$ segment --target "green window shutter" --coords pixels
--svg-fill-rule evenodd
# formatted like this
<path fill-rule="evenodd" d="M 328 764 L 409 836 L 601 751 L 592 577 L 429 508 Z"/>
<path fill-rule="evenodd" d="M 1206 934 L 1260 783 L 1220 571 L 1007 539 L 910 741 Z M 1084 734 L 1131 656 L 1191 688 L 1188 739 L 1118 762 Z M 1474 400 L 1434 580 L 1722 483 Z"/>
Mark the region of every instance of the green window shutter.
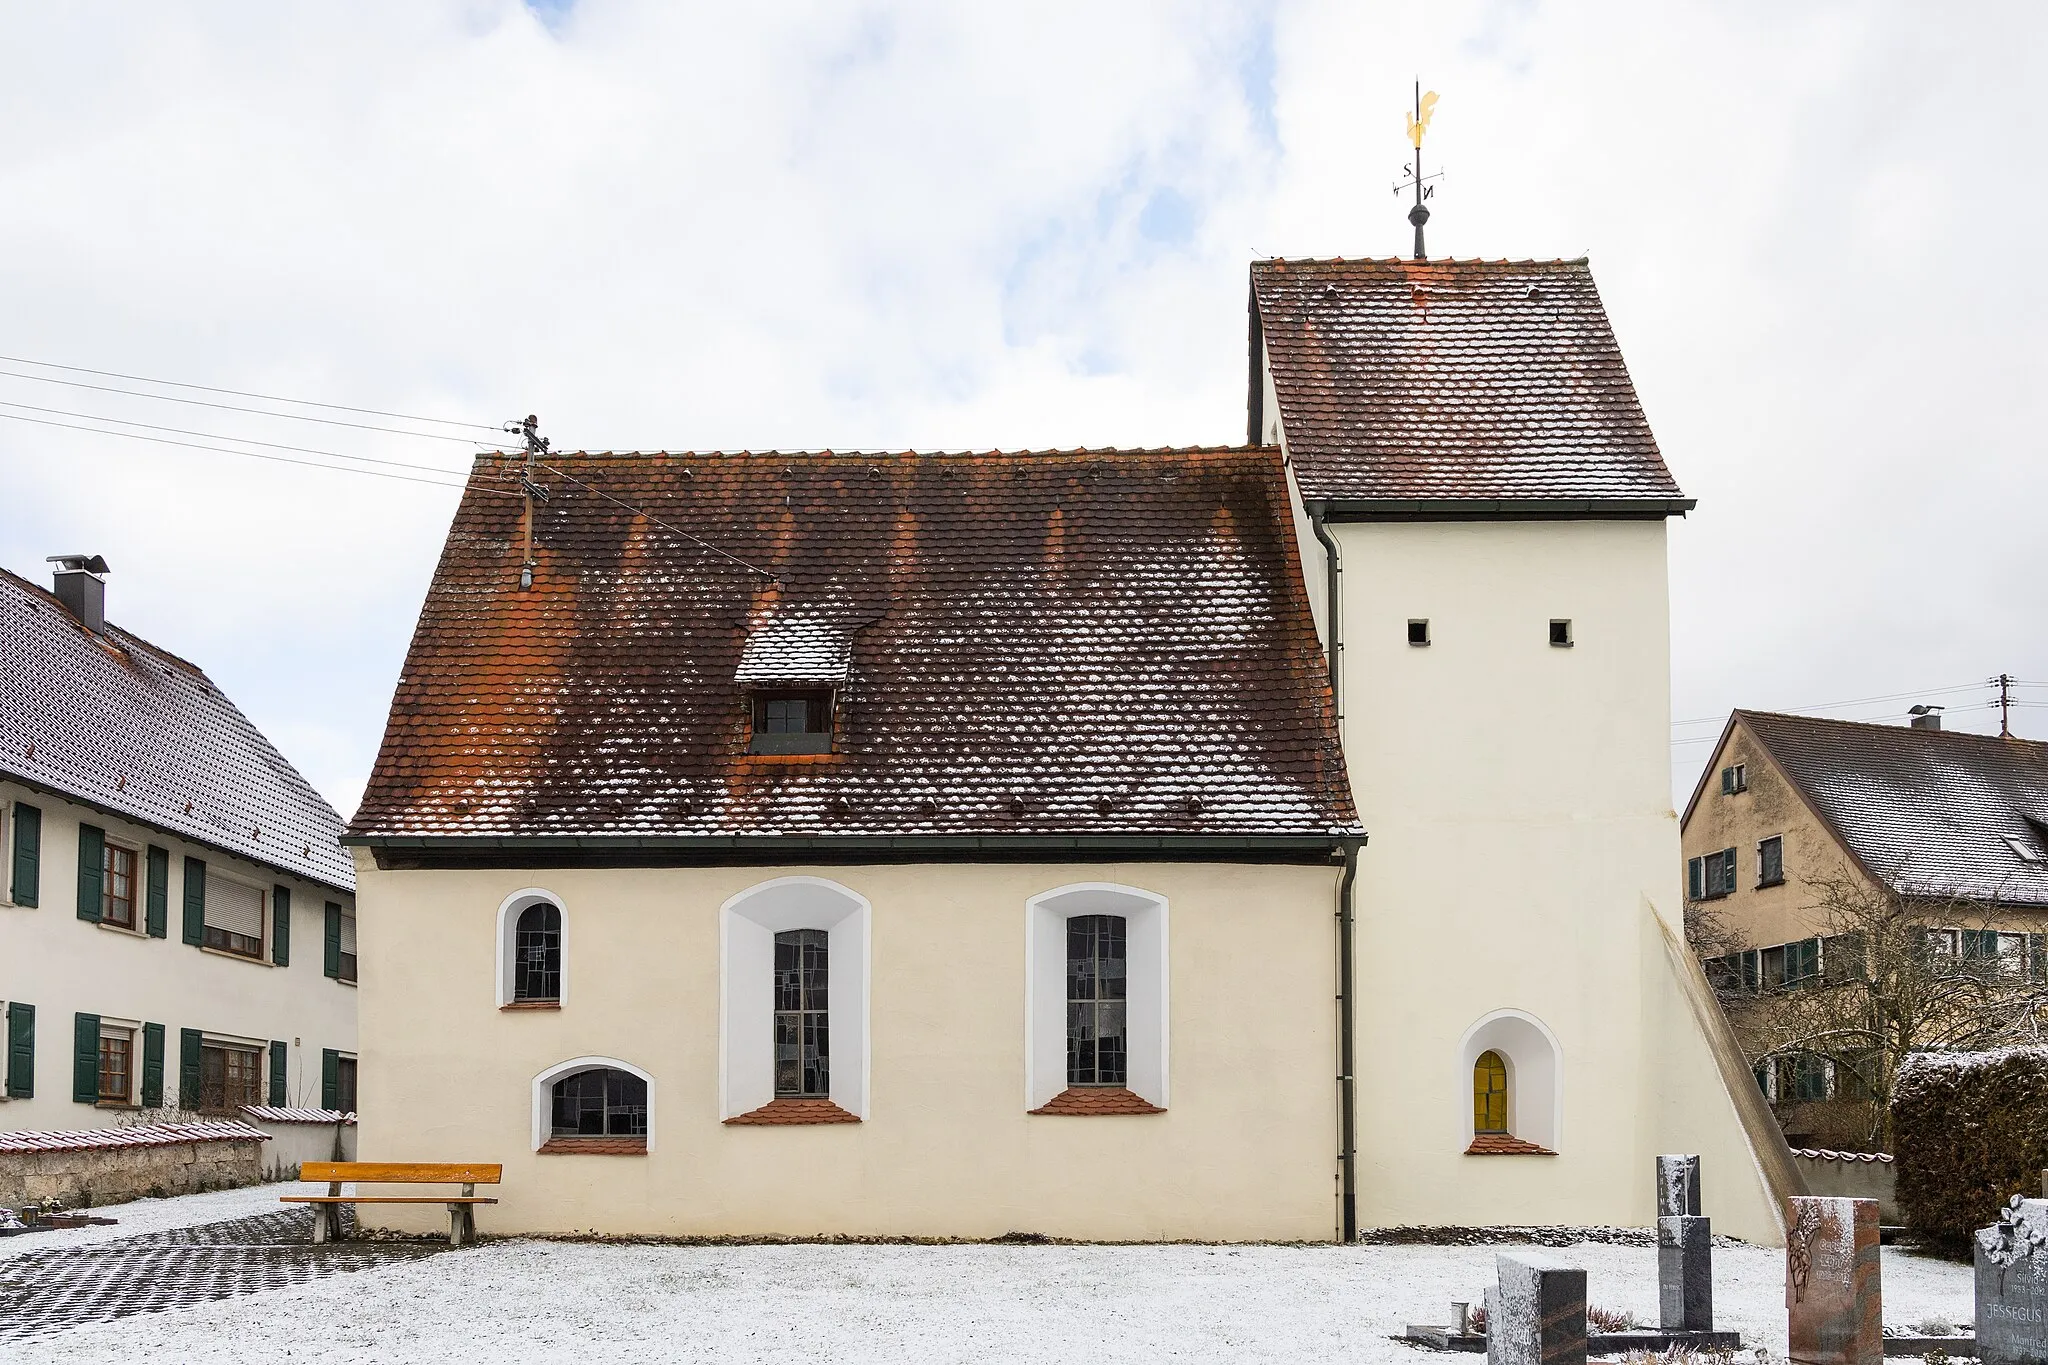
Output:
<path fill-rule="evenodd" d="M 287 1094 L 288 1047 L 284 1041 L 273 1040 L 270 1044 L 270 1072 L 268 1090 L 268 1103 L 273 1106 L 282 1107 L 288 1103 Z"/>
<path fill-rule="evenodd" d="M 201 1051 L 202 1035 L 200 1030 L 185 1028 L 180 1031 L 180 1067 L 178 1107 L 183 1110 L 196 1110 L 199 1104 L 201 1085 Z"/>
<path fill-rule="evenodd" d="M 324 974 L 331 978 L 339 978 L 341 969 L 341 908 L 338 903 L 326 902 L 325 907 L 325 931 Z"/>
<path fill-rule="evenodd" d="M 22 803 L 16 803 L 14 810 L 10 897 L 15 904 L 26 907 L 39 907 L 41 813 L 39 808 Z"/>
<path fill-rule="evenodd" d="M 165 1027 L 159 1023 L 144 1023 L 143 1028 L 143 1047 L 140 1103 L 145 1108 L 160 1108 L 163 1103 L 165 1052 Z"/>
<path fill-rule="evenodd" d="M 76 1013 L 74 1022 L 74 1102 L 93 1104 L 98 1100 L 98 1072 L 100 1029 L 100 1017 L 96 1014 Z"/>
<path fill-rule="evenodd" d="M 32 1098 L 34 1093 L 35 1032 L 35 1009 L 33 1005 L 19 1002 L 9 1002 L 7 1009 L 6 1093 L 11 1098 Z"/>
<path fill-rule="evenodd" d="M 169 851 L 153 845 L 146 849 L 146 927 L 149 937 L 167 938 L 167 912 Z"/>
<path fill-rule="evenodd" d="M 339 1093 L 339 1067 L 340 1055 L 337 1049 L 322 1049 L 322 1107 L 329 1110 L 338 1109 Z"/>
<path fill-rule="evenodd" d="M 275 965 L 282 967 L 289 965 L 291 917 L 291 890 L 286 886 L 276 885 L 273 892 L 273 915 L 272 960 Z"/>
<path fill-rule="evenodd" d="M 98 923 L 102 918 L 104 885 L 105 841 L 104 830 L 82 822 L 79 826 L 77 879 L 77 918 Z"/>
<path fill-rule="evenodd" d="M 206 865 L 203 860 L 187 855 L 184 860 L 183 897 L 183 942 L 192 945 L 204 945 Z"/>
<path fill-rule="evenodd" d="M 1704 898 L 1704 883 L 1701 857 L 1694 857 L 1688 860 L 1688 886 L 1690 898 L 1696 901 Z"/>

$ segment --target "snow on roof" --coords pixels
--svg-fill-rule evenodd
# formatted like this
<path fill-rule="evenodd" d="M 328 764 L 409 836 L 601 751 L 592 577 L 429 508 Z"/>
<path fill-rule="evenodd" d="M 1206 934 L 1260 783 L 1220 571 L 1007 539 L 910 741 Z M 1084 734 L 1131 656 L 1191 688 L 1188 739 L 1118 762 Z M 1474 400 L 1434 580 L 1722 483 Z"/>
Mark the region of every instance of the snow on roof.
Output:
<path fill-rule="evenodd" d="M 0 1133 L 0 1154 L 7 1154 L 161 1146 L 186 1143 L 241 1140 L 265 1141 L 269 1136 L 245 1123 L 233 1121 L 202 1121 L 193 1123 L 141 1125 L 91 1130 Z"/>
<path fill-rule="evenodd" d="M 1631 502 L 1674 513 L 1690 505 L 1663 462 L 1585 261 L 1336 260 L 1262 260 L 1251 267 L 1256 346 L 1263 344 L 1300 490 L 1309 500 Z M 1253 408 L 1264 401 L 1255 355 Z"/>
<path fill-rule="evenodd" d="M 1878 1152 L 1848 1152 L 1829 1149 L 1792 1148 L 1793 1154 L 1799 1157 L 1830 1162 L 1891 1164 L 1895 1160 L 1891 1154 Z"/>
<path fill-rule="evenodd" d="M 319 1108 L 291 1107 L 260 1105 L 241 1106 L 241 1113 L 251 1119 L 276 1123 L 329 1125 L 333 1124 L 354 1125 L 356 1121 L 355 1113 Z"/>
<path fill-rule="evenodd" d="M 817 835 L 1341 836 L 1356 827 L 1278 450 L 1268 448 L 970 454 L 569 454 L 550 458 L 565 474 L 534 512 L 538 567 L 531 590 L 520 590 L 520 503 L 491 489 L 516 457 L 480 457 L 423 609 L 352 838 Z M 750 755 L 745 680 L 796 669 L 844 671 L 830 754 Z"/>
<path fill-rule="evenodd" d="M 353 863 L 337 842 L 343 822 L 330 806 L 199 668 L 110 623 L 100 635 L 85 628 L 52 594 L 4 570 L 0 573 L 0 773 L 337 890 L 354 889 Z"/>

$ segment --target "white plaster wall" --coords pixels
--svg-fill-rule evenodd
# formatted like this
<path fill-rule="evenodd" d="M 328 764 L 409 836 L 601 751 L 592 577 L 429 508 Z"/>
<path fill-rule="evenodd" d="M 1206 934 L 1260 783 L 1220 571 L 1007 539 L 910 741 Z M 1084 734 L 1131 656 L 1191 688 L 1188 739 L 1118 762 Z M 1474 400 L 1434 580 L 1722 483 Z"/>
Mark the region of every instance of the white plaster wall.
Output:
<path fill-rule="evenodd" d="M 1702 1153 L 1708 1209 L 1722 1232 L 1772 1242 L 1778 1225 L 1736 1112 L 1669 972 L 1648 949 L 1656 916 L 1681 916 L 1678 828 L 1669 797 L 1667 591 L 1662 522 L 1341 523 L 1345 752 L 1369 842 L 1358 863 L 1360 1224 L 1647 1223 L 1652 1216 L 1652 1160 L 1661 1151 Z M 1556 1157 L 1466 1157 L 1471 1123 L 1470 1061 L 1461 1046 L 1476 1022 L 1503 1010 L 1527 1015 L 1557 1041 Z M 1548 645 L 1551 618 L 1574 621 L 1574 647 Z M 1430 647 L 1405 643 L 1410 618 L 1431 621 Z"/>
<path fill-rule="evenodd" d="M 19 1000 L 36 1006 L 36 1093 L 32 1099 L 0 1099 L 0 1131 L 89 1129 L 135 1121 L 132 1112 L 77 1103 L 72 1098 L 73 1019 L 76 1012 L 165 1025 L 165 1102 L 174 1105 L 179 1082 L 179 1029 L 189 1028 L 256 1041 L 290 1043 L 286 1103 L 317 1108 L 321 1099 L 321 1049 L 355 1050 L 357 989 L 323 976 L 324 903 L 352 905 L 354 897 L 51 795 L 0 781 L 0 797 L 10 822 L 17 799 L 42 810 L 40 906 L 32 908 L 0 903 L 0 1001 Z M 187 851 L 205 860 L 210 868 L 261 886 L 286 885 L 292 890 L 290 963 L 283 968 L 182 943 L 182 860 Z M 99 826 L 121 843 L 166 847 L 171 855 L 166 939 L 104 926 L 77 918 L 78 827 L 81 821 Z M 142 869 L 138 865 L 138 924 L 142 919 Z M 6 898 L 9 877 L 0 870 L 0 901 Z M 139 1038 L 134 1065 L 142 1064 Z M 267 1103 L 268 1051 L 264 1059 Z"/>
<path fill-rule="evenodd" d="M 363 996 L 361 1139 L 364 1160 L 502 1161 L 501 1204 L 478 1213 L 485 1232 L 598 1229 L 659 1234 L 832 1233 L 997 1235 L 1020 1230 L 1095 1239 L 1328 1239 L 1335 1233 L 1334 869 L 1203 864 L 1013 865 L 381 872 L 359 855 Z M 786 876 L 828 877 L 870 905 L 869 1092 L 865 1122 L 797 1127 L 725 1126 L 721 1093 L 720 909 L 745 889 Z M 1171 904 L 1171 1107 L 1162 1115 L 1081 1118 L 1029 1115 L 1026 1103 L 1026 903 L 1034 896 L 1082 881 L 1144 888 Z M 646 1071 L 659 1138 L 647 1156 L 543 1155 L 532 1151 L 532 1079 L 563 1060 L 612 1056 Z M 501 1011 L 495 1006 L 495 924 L 499 903 L 519 887 L 546 887 L 568 905 L 570 1000 L 561 1011 Z M 377 1220 L 409 1227 L 407 1209 L 375 1209 Z"/>

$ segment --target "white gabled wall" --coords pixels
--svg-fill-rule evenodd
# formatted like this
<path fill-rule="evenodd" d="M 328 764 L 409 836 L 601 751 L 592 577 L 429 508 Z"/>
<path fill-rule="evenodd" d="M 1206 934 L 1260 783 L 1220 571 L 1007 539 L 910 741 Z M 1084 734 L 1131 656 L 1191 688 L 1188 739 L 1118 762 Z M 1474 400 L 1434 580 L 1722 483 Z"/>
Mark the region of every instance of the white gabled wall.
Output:
<path fill-rule="evenodd" d="M 356 1051 L 356 988 L 323 975 L 324 903 L 334 901 L 352 910 L 353 896 L 155 831 L 124 818 L 0 780 L 6 861 L 0 868 L 0 1002 L 17 1001 L 35 1006 L 36 1070 L 34 1097 L 7 1099 L 0 1085 L 0 1131 L 55 1131 L 115 1126 L 135 1120 L 135 1113 L 73 1101 L 74 1015 L 165 1025 L 165 1102 L 174 1103 L 179 1084 L 180 1029 L 264 1044 L 262 1100 L 268 1098 L 269 1041 L 289 1044 L 286 1099 L 294 1107 L 321 1103 L 321 1050 Z M 187 852 L 205 860 L 210 870 L 265 889 L 281 884 L 292 890 L 290 964 L 279 966 L 261 962 L 196 947 L 182 942 L 182 866 Z M 166 937 L 159 939 L 82 920 L 77 915 L 80 822 L 102 827 L 110 838 L 142 850 L 153 844 L 170 851 Z M 8 902 L 15 802 L 24 801 L 41 811 L 40 904 L 32 908 Z M 142 924 L 146 870 L 137 863 L 137 921 Z M 0 1005 L 0 1043 L 5 1041 L 4 1005 Z M 134 1064 L 141 1070 L 139 1039 Z"/>
<path fill-rule="evenodd" d="M 1647 952 L 1657 915 L 1675 924 L 1681 915 L 1679 843 L 1668 780 L 1668 617 L 1664 523 L 1657 521 L 1341 523 L 1344 748 L 1368 842 L 1357 872 L 1360 1224 L 1647 1223 L 1651 1220 L 1653 1159 L 1662 1150 L 1703 1154 L 1708 1208 L 1719 1231 L 1771 1243 L 1779 1237 L 1776 1216 L 1728 1091 L 1660 953 Z M 1506 1011 L 1535 1022 L 1554 1043 L 1556 1157 L 1463 1155 L 1472 1126 L 1468 1041 L 1477 1025 Z M 1571 648 L 1547 643 L 1552 618 L 1573 620 Z M 1407 644 L 1410 618 L 1431 621 L 1428 647 Z"/>

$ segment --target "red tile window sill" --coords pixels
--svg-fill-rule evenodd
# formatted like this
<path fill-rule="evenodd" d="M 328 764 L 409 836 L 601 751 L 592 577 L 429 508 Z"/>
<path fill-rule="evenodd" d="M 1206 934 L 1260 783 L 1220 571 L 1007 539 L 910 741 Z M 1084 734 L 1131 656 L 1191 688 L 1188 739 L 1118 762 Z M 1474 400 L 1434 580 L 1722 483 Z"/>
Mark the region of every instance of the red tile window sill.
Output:
<path fill-rule="evenodd" d="M 1111 1087 L 1071 1087 L 1031 1113 L 1040 1115 L 1071 1116 L 1144 1115 L 1167 1112 L 1125 1088 Z"/>
<path fill-rule="evenodd" d="M 827 1099 L 782 1097 L 752 1111 L 723 1120 L 726 1125 L 755 1126 L 774 1126 L 859 1123 L 860 1118 Z"/>
<path fill-rule="evenodd" d="M 1466 1150 L 1466 1155 L 1517 1155 L 1556 1156 L 1557 1152 L 1506 1134 L 1482 1133 L 1476 1135 Z"/>
<path fill-rule="evenodd" d="M 558 1000 L 522 1000 L 510 1002 L 499 1007 L 501 1012 L 522 1011 L 558 1011 L 562 1008 Z"/>
<path fill-rule="evenodd" d="M 582 1155 L 643 1156 L 647 1153 L 646 1139 L 639 1137 L 554 1136 L 549 1138 L 539 1149 L 539 1154 Z"/>

